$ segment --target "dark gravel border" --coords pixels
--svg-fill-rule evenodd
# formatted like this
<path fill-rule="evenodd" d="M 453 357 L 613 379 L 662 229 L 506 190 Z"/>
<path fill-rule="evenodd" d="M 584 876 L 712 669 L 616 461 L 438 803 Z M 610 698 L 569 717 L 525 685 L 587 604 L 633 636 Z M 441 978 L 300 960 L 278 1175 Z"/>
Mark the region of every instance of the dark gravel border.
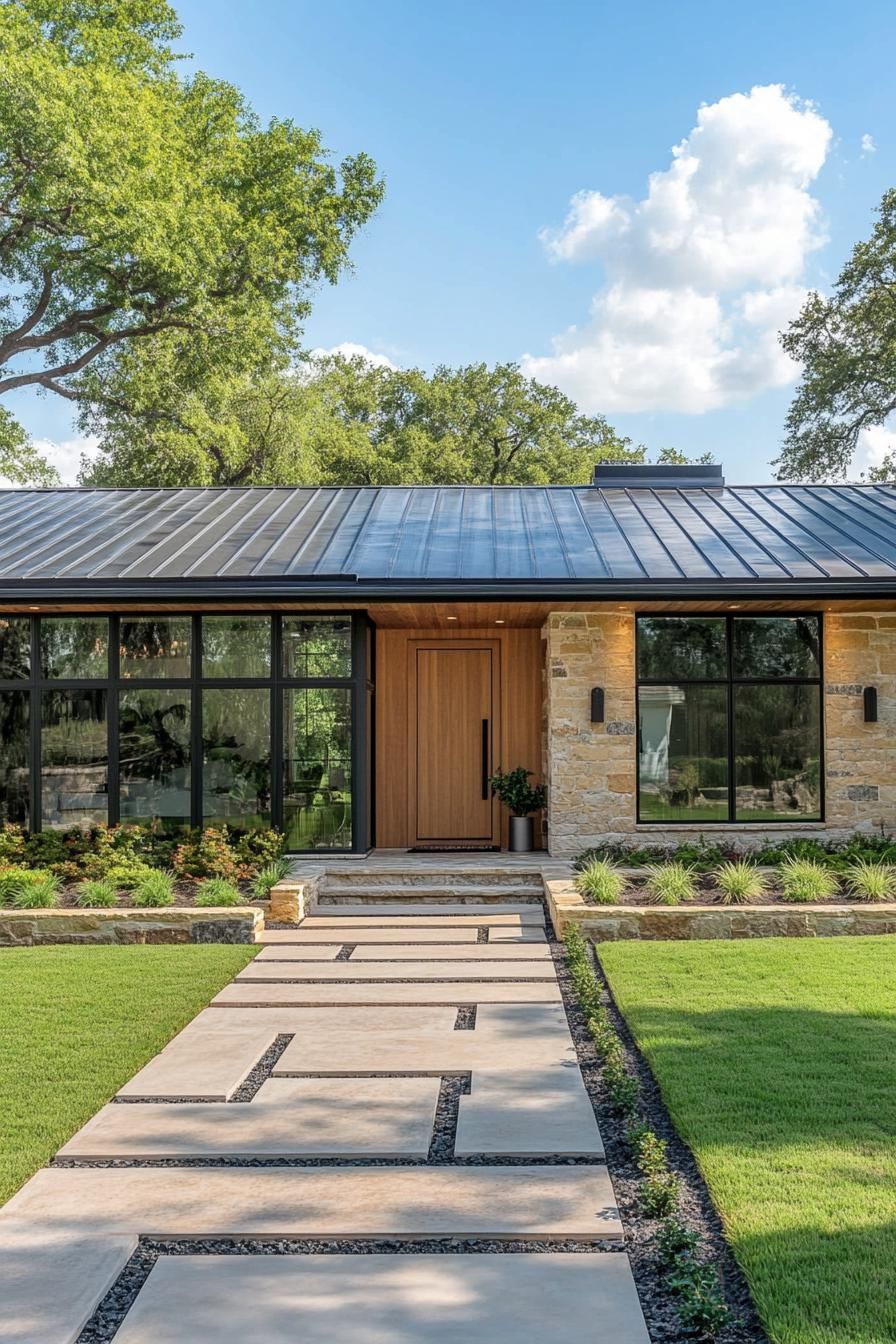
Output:
<path fill-rule="evenodd" d="M 603 1138 L 607 1162 L 625 1231 L 625 1244 L 647 1325 L 653 1344 L 692 1344 L 693 1337 L 682 1330 L 675 1312 L 673 1295 L 668 1291 L 656 1262 L 653 1241 L 660 1222 L 645 1216 L 641 1210 L 640 1193 L 642 1179 L 632 1159 L 625 1135 L 627 1125 L 611 1108 L 601 1078 L 600 1065 L 569 975 L 564 946 L 550 933 L 550 943 L 568 1021 L 584 1079 Z M 635 1044 L 626 1023 L 616 1006 L 598 960 L 595 968 L 608 1012 L 622 1045 L 626 1066 L 637 1077 L 641 1087 L 640 1112 L 646 1123 L 668 1143 L 668 1163 L 681 1182 L 680 1217 L 701 1236 L 705 1256 L 718 1270 L 725 1299 L 734 1321 L 715 1337 L 717 1344 L 769 1344 L 744 1276 L 725 1239 L 719 1217 L 693 1155 L 676 1132 L 650 1068 Z"/>

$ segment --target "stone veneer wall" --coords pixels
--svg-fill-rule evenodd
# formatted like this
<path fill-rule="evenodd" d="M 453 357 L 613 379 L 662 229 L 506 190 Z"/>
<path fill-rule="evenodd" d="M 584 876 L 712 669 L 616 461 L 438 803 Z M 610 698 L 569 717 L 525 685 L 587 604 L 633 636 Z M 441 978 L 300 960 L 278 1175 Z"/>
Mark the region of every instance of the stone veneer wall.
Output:
<path fill-rule="evenodd" d="M 594 844 L 642 838 L 644 843 L 673 843 L 702 835 L 747 849 L 772 833 L 846 835 L 857 829 L 896 828 L 896 614 L 835 613 L 824 616 L 826 822 L 804 824 L 703 824 L 670 827 L 636 823 L 635 621 L 630 613 L 552 613 L 545 626 L 546 696 L 546 776 L 549 787 L 548 821 L 550 854 L 569 857 Z M 864 724 L 862 690 L 868 684 L 878 688 L 879 723 Z M 597 726 L 590 723 L 590 690 L 599 685 L 605 690 L 605 721 Z"/>

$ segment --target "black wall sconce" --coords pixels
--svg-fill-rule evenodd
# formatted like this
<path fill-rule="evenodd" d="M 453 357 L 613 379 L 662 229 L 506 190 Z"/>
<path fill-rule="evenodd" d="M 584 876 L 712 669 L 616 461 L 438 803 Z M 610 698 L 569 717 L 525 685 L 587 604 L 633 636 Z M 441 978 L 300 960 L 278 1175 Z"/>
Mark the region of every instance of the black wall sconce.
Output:
<path fill-rule="evenodd" d="M 596 687 L 591 690 L 591 723 L 604 723 L 604 688 Z"/>
<path fill-rule="evenodd" d="M 864 721 L 867 723 L 876 723 L 878 720 L 878 695 L 877 688 L 873 686 L 868 686 L 863 689 Z"/>

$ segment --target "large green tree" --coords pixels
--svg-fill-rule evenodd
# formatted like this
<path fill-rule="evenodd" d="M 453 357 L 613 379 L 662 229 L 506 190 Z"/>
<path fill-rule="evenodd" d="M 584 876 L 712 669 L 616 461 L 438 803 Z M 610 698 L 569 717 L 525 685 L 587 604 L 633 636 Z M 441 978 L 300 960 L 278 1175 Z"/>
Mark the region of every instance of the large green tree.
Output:
<path fill-rule="evenodd" d="M 299 368 L 260 377 L 250 373 L 205 384 L 200 395 L 170 397 L 171 381 L 164 366 L 145 370 L 145 378 L 127 377 L 131 386 L 140 388 L 140 403 L 104 407 L 84 425 L 101 435 L 101 456 L 85 471 L 84 481 L 95 484 L 292 484 L 377 485 L 431 483 L 533 484 L 586 482 L 596 460 L 643 457 L 599 416 L 586 416 L 559 390 L 524 377 L 515 364 L 438 367 L 431 376 L 418 369 L 396 370 L 358 358 L 335 357 L 314 358 Z"/>
<path fill-rule="evenodd" d="M 132 381 L 150 367 L 170 371 L 181 394 L 250 372 L 262 381 L 295 354 L 311 287 L 322 279 L 334 281 L 346 263 L 350 240 L 376 207 L 383 191 L 370 158 L 360 153 L 334 168 L 322 149 L 319 134 L 280 120 L 263 127 L 234 86 L 201 73 L 185 76 L 171 45 L 181 33 L 173 10 L 162 0 L 0 0 L 0 397 L 29 386 L 70 399 L 89 417 L 91 406 L 167 416 L 171 398 L 152 406 Z M 10 411 L 0 403 L 0 473 L 21 480 L 40 476 L 40 465 Z"/>
<path fill-rule="evenodd" d="M 803 365 L 802 377 L 787 418 L 785 445 L 776 465 L 781 478 L 811 480 L 844 478 L 849 472 L 863 430 L 882 425 L 896 410 L 896 189 L 884 194 L 870 239 L 857 244 L 827 298 L 814 292 L 781 340 L 786 351 Z M 892 454 L 869 474 L 875 479 L 892 479 L 896 472 Z"/>

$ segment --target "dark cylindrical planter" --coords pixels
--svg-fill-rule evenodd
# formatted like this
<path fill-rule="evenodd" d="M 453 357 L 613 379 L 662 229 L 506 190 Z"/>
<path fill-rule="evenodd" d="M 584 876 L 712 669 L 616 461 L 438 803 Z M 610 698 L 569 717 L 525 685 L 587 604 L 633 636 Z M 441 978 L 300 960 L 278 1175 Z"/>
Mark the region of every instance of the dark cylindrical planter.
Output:
<path fill-rule="evenodd" d="M 533 818 L 529 816 L 523 817 L 511 816 L 509 820 L 509 851 L 514 852 L 529 852 L 533 850 L 534 836 Z"/>

